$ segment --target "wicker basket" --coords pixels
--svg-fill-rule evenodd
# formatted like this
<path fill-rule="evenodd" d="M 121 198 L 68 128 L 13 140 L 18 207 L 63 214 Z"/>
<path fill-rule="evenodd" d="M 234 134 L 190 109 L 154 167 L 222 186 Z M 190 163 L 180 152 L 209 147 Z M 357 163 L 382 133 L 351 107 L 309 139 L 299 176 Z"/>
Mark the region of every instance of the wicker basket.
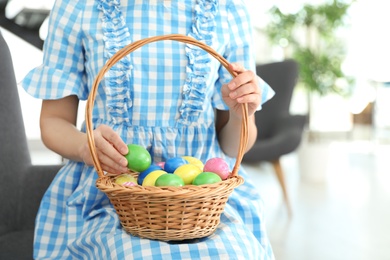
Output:
<path fill-rule="evenodd" d="M 165 241 L 184 240 L 205 237 L 211 235 L 216 229 L 220 221 L 220 216 L 223 211 L 229 196 L 235 188 L 244 182 L 243 178 L 238 175 L 238 170 L 247 144 L 248 134 L 248 118 L 247 105 L 242 106 L 243 118 L 241 128 L 240 145 L 235 165 L 229 178 L 218 183 L 198 186 L 188 185 L 181 187 L 153 187 L 143 186 L 125 187 L 115 183 L 113 175 L 103 173 L 96 151 L 93 134 L 92 117 L 92 111 L 98 86 L 104 75 L 118 60 L 144 45 L 149 43 L 164 40 L 173 40 L 198 46 L 212 55 L 235 77 L 235 72 L 231 71 L 226 60 L 208 46 L 194 39 L 184 35 L 172 34 L 173 35 L 158 36 L 140 40 L 126 46 L 110 58 L 97 76 L 86 104 L 86 122 L 88 142 L 98 176 L 96 186 L 108 196 L 118 215 L 124 230 L 133 235 L 140 237 Z M 136 177 L 138 173 L 131 173 Z"/>

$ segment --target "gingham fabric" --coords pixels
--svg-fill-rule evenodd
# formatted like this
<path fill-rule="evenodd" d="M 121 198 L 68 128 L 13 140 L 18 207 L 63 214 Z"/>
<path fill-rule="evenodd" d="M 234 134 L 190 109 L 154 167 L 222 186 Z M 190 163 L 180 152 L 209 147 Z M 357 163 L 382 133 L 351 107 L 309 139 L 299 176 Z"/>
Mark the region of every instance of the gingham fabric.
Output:
<path fill-rule="evenodd" d="M 185 34 L 207 43 L 231 62 L 239 62 L 249 69 L 254 70 L 254 64 L 249 16 L 242 0 L 130 1 L 109 0 L 103 1 L 57 0 L 51 13 L 48 38 L 45 43 L 43 64 L 30 72 L 21 83 L 27 92 L 40 99 L 56 99 L 70 95 L 77 95 L 81 101 L 87 99 L 93 81 L 109 57 L 129 43 L 152 36 L 175 33 Z M 171 41 L 164 41 L 147 45 L 124 58 L 109 71 L 100 85 L 93 111 L 93 125 L 107 124 L 117 131 L 126 143 L 136 143 L 148 148 L 155 163 L 171 157 L 189 155 L 205 161 L 213 157 L 223 157 L 233 166 L 235 160 L 224 155 L 217 142 L 214 124 L 214 109 L 227 109 L 221 97 L 220 86 L 231 79 L 229 73 L 213 58 L 204 51 L 193 46 Z M 59 172 L 44 196 L 36 220 L 34 255 L 35 259 L 273 259 L 273 253 L 266 233 L 262 201 L 257 189 L 251 183 L 243 169 L 239 172 L 246 180 L 245 184 L 236 189 L 229 199 L 216 232 L 209 237 L 192 241 L 170 243 L 143 239 L 129 235 L 122 230 L 116 213 L 105 194 L 95 187 L 97 174 L 94 168 L 70 160 Z M 272 96 L 273 92 L 266 83 L 259 79 L 263 94 L 263 103 Z"/>

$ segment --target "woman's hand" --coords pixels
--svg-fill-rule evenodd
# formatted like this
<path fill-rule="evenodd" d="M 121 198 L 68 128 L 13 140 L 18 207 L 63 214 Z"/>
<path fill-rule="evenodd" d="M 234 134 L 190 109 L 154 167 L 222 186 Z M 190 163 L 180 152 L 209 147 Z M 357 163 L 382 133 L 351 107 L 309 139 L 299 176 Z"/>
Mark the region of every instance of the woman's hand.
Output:
<path fill-rule="evenodd" d="M 65 158 L 75 161 L 85 162 L 88 165 L 93 166 L 93 160 L 88 145 L 86 133 L 81 132 L 76 128 L 77 114 L 79 100 L 77 96 L 72 95 L 56 100 L 43 100 L 41 112 L 40 123 L 42 139 L 45 145 L 50 149 Z M 127 167 L 127 162 L 124 156 L 128 153 L 128 148 L 115 131 L 106 125 L 100 125 L 94 132 L 94 139 L 98 158 L 103 170 L 115 174 L 119 174 L 128 171 Z"/>
<path fill-rule="evenodd" d="M 258 85 L 258 79 L 255 73 L 244 69 L 242 65 L 235 63 L 229 65 L 231 69 L 239 74 L 227 84 L 223 85 L 221 90 L 223 99 L 229 107 L 229 112 L 223 111 L 217 111 L 217 120 L 216 125 L 218 134 L 219 142 L 223 151 L 228 155 L 232 157 L 236 156 L 238 150 L 240 139 L 240 129 L 242 117 L 242 104 L 247 102 L 248 108 L 249 123 L 248 136 L 248 143 L 246 149 L 246 151 L 252 147 L 257 137 L 257 127 L 255 123 L 255 113 L 261 102 L 261 91 Z"/>
<path fill-rule="evenodd" d="M 109 172 L 115 174 L 120 174 L 129 171 L 127 167 L 128 162 L 124 156 L 128 153 L 128 147 L 122 140 L 116 132 L 106 125 L 99 125 L 94 131 L 94 138 L 96 150 L 97 155 L 103 171 Z M 80 151 L 80 156 L 84 162 L 88 165 L 93 166 L 93 160 L 89 148 L 87 141 L 86 143 L 81 146 Z"/>
<path fill-rule="evenodd" d="M 256 75 L 253 71 L 246 70 L 241 64 L 233 63 L 229 65 L 231 69 L 239 74 L 228 83 L 222 86 L 222 95 L 225 102 L 229 107 L 231 112 L 238 117 L 242 117 L 241 106 L 244 102 L 248 104 L 248 114 L 249 116 L 253 115 L 256 111 L 261 102 L 261 91 L 258 85 L 258 79 Z"/>

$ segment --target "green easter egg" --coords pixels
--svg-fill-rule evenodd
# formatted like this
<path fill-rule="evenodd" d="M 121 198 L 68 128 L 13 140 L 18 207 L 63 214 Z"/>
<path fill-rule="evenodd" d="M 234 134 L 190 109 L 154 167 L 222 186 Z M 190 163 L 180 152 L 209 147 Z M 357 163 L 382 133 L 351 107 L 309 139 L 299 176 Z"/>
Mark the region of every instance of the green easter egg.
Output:
<path fill-rule="evenodd" d="M 222 181 L 221 177 L 219 175 L 212 172 L 203 172 L 196 176 L 192 183 L 194 185 L 198 185 L 211 184 L 216 183 Z"/>
<path fill-rule="evenodd" d="M 128 161 L 128 165 L 127 167 L 131 170 L 136 172 L 140 172 L 144 171 L 150 166 L 152 161 L 150 153 L 143 147 L 139 145 L 133 144 L 127 144 L 129 152 L 125 156 L 126 160 Z"/>
<path fill-rule="evenodd" d="M 169 186 L 180 187 L 185 185 L 185 184 L 182 178 L 181 179 L 178 175 L 172 174 L 164 174 L 160 176 L 156 179 L 155 186 Z"/>

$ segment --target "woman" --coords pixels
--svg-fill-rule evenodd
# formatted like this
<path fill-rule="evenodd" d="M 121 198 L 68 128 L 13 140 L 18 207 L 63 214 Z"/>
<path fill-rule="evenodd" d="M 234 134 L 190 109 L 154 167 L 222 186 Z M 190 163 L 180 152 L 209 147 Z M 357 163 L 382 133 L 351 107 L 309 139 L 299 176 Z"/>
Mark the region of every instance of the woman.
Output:
<path fill-rule="evenodd" d="M 107 60 L 121 48 L 134 41 L 158 35 L 174 34 L 184 34 L 206 43 L 224 56 L 239 75 L 233 79 L 225 69 L 205 51 L 190 45 L 172 41 L 152 43 L 145 46 L 122 59 L 107 72 L 97 94 L 93 112 L 94 135 L 99 159 L 104 170 L 118 174 L 127 171 L 124 155 L 128 152 L 126 144 L 133 143 L 146 147 L 152 155 L 153 161 L 158 162 L 177 156 L 193 156 L 204 161 L 213 157 L 223 157 L 232 165 L 238 149 L 238 137 L 241 118 L 241 103 L 248 103 L 250 119 L 249 149 L 256 137 L 257 131 L 254 121 L 254 113 L 273 93 L 266 84 L 253 73 L 254 67 L 251 33 L 247 10 L 242 0 L 152 1 L 101 1 L 57 0 L 51 13 L 48 38 L 45 43 L 43 64 L 30 72 L 22 82 L 28 93 L 43 100 L 40 122 L 43 142 L 51 149 L 70 160 L 59 172 L 43 198 L 36 222 L 34 249 L 34 258 L 85 259 L 201 259 L 205 257 L 225 259 L 273 259 L 273 253 L 266 234 L 261 200 L 255 188 L 247 181 L 233 192 L 221 218 L 221 223 L 215 233 L 209 237 L 187 243 L 169 243 L 138 238 L 130 235 L 122 230 L 116 213 L 105 194 L 95 187 L 97 175 L 93 167 L 84 127 L 80 131 L 75 127 L 79 100 L 87 99 L 93 81 Z M 242 169 L 239 173 L 247 179 L 246 173 Z"/>

